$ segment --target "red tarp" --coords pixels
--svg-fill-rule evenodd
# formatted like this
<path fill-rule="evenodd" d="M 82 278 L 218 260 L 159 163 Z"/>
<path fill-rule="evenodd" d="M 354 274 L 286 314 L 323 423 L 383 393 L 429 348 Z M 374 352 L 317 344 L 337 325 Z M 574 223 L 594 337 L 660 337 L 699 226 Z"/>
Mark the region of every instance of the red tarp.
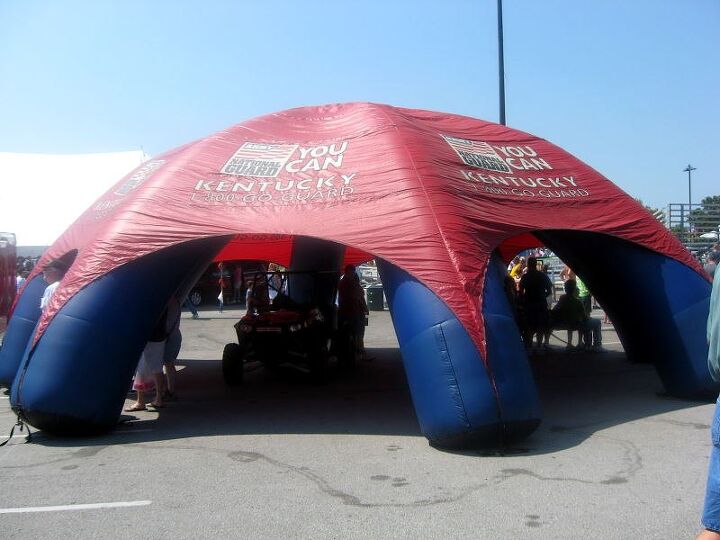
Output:
<path fill-rule="evenodd" d="M 461 116 L 364 103 L 294 109 L 253 119 L 154 158 L 123 179 L 86 211 L 49 249 L 40 264 L 78 248 L 77 259 L 54 296 L 49 312 L 40 320 L 40 333 L 57 310 L 82 287 L 117 267 L 152 252 L 189 239 L 238 234 L 229 250 L 246 258 L 288 261 L 294 234 L 324 238 L 385 259 L 414 275 L 448 304 L 484 354 L 485 346 L 481 306 L 485 273 L 490 254 L 504 241 L 538 229 L 568 229 L 608 234 L 638 243 L 700 270 L 690 255 L 645 209 L 604 177 L 560 148 L 540 138 L 496 124 Z M 257 235 L 279 235 L 273 240 Z"/>
<path fill-rule="evenodd" d="M 293 235 L 238 235 L 228 242 L 215 258 L 215 261 L 224 261 L 236 259 L 253 259 L 277 263 L 286 267 L 289 266 L 293 249 Z M 373 256 L 360 250 L 350 247 L 346 247 L 343 264 L 352 264 L 356 265 L 371 260 Z M 253 257 L 247 257 L 250 253 Z"/>

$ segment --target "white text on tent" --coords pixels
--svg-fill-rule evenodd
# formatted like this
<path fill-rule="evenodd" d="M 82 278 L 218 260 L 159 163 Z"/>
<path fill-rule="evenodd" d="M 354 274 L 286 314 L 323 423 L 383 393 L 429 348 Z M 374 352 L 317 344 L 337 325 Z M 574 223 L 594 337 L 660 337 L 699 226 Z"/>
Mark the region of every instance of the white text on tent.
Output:
<path fill-rule="evenodd" d="M 465 178 L 470 181 L 497 185 L 536 188 L 534 187 L 551 188 L 555 188 L 578 187 L 576 182 L 573 176 L 549 177 L 527 178 L 508 176 L 498 176 L 463 170 L 462 173 Z"/>

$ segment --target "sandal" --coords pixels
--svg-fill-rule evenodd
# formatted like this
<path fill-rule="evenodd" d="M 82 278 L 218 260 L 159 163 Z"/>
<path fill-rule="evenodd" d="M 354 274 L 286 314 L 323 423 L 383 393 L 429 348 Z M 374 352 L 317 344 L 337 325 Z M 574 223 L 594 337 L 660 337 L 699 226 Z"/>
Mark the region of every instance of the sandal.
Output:
<path fill-rule="evenodd" d="M 156 409 L 163 408 L 164 406 L 164 404 L 160 403 L 160 404 L 153 402 L 152 401 L 149 405 Z"/>
<path fill-rule="evenodd" d="M 133 412 L 147 410 L 145 405 L 134 404 L 124 409 L 124 411 L 129 412 Z"/>

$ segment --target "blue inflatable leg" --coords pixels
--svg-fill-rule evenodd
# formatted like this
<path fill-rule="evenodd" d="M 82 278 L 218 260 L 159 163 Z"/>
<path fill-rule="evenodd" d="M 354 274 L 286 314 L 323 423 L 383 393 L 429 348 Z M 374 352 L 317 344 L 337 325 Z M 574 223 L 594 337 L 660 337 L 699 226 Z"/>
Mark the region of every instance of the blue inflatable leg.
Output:
<path fill-rule="evenodd" d="M 116 269 L 79 291 L 56 315 L 37 344 L 24 357 L 12 388 L 11 405 L 21 418 L 35 427 L 57 434 L 86 434 L 108 430 L 116 424 L 141 352 L 170 297 L 186 284 L 189 273 L 196 271 L 199 260 L 207 264 L 229 238 L 224 237 L 187 242 L 149 255 Z"/>
<path fill-rule="evenodd" d="M 711 379 L 707 366 L 706 322 L 709 308 L 710 284 L 702 275 L 673 259 L 614 237 L 592 233 L 572 231 L 543 231 L 536 233 L 539 238 L 574 269 L 610 316 L 628 357 L 633 362 L 653 362 L 665 387 L 670 394 L 680 397 L 715 398 L 720 390 L 720 386 Z"/>
<path fill-rule="evenodd" d="M 3 340 L 3 344 L 0 350 L 0 384 L 10 387 L 14 380 L 26 349 L 41 313 L 40 306 L 40 300 L 48 284 L 44 280 L 40 274 L 25 286 L 22 296 L 18 299 Z"/>
<path fill-rule="evenodd" d="M 527 437 L 539 424 L 539 401 L 524 351 L 497 273 L 488 272 L 484 313 L 487 319 L 488 353 L 492 360 L 491 369 L 486 366 L 479 352 L 460 322 L 441 300 L 423 284 L 401 269 L 379 259 L 378 264 L 400 346 L 410 389 L 422 432 L 433 445 L 451 447 L 496 445 Z"/>

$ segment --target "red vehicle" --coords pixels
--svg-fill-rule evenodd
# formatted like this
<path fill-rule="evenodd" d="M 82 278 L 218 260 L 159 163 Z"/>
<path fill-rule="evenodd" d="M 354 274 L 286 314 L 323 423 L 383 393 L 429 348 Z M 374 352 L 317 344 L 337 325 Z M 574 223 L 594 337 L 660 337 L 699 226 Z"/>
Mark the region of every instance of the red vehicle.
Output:
<path fill-rule="evenodd" d="M 315 382 L 322 382 L 326 378 L 334 324 L 334 305 L 323 305 L 319 295 L 315 293 L 313 283 L 321 272 L 303 272 L 272 271 L 251 273 L 254 284 L 252 293 L 254 300 L 247 313 L 234 325 L 238 339 L 237 343 L 227 343 L 223 351 L 222 366 L 224 379 L 229 386 L 242 384 L 245 363 L 259 362 L 271 370 L 286 366 L 310 375 Z M 310 287 L 312 300 L 303 304 L 293 301 L 289 296 L 289 276 L 302 276 L 311 278 L 299 286 L 303 288 Z"/>
<path fill-rule="evenodd" d="M 4 332 L 7 322 L 7 317 L 16 295 L 16 273 L 17 269 L 16 246 L 16 238 L 14 233 L 0 232 L 0 332 Z"/>

